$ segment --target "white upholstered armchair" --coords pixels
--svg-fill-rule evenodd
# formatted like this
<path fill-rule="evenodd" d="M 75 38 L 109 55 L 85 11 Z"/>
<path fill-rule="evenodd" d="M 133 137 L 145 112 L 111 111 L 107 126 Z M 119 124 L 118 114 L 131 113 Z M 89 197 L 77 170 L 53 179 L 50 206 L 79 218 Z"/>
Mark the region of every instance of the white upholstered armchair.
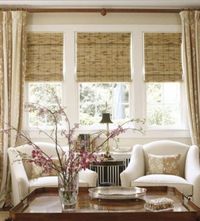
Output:
<path fill-rule="evenodd" d="M 194 145 L 190 146 L 182 143 L 168 140 L 162 140 L 160 141 L 156 141 L 143 145 L 135 145 L 133 149 L 130 162 L 128 166 L 120 175 L 121 181 L 121 185 L 126 187 L 135 186 L 170 186 L 175 187 L 186 195 L 192 196 L 194 202 L 200 207 L 200 174 L 199 155 L 199 151 L 198 147 Z M 159 164 L 159 162 L 164 162 L 168 167 L 172 166 L 171 171 L 178 165 L 179 174 L 170 174 L 170 170 L 163 167 L 165 166 Z M 150 170 L 158 170 L 157 173 L 147 172 Z M 154 164 L 153 167 L 148 163 Z"/>
<path fill-rule="evenodd" d="M 18 153 L 24 153 L 30 156 L 32 152 L 33 148 L 31 145 L 25 144 L 26 145 L 19 146 L 15 148 L 11 147 L 8 149 L 8 153 L 10 164 L 11 173 L 12 187 L 12 192 L 13 204 L 15 205 L 21 201 L 25 196 L 33 190 L 37 188 L 44 187 L 57 187 L 58 183 L 58 181 L 57 176 L 46 176 L 32 177 L 31 173 L 34 171 L 31 171 L 30 164 L 28 165 L 23 162 L 22 159 L 21 155 Z M 97 183 L 97 179 L 98 177 L 97 173 L 91 170 L 87 169 L 79 172 L 79 186 L 82 187 L 95 187 Z M 42 150 L 50 156 L 52 156 L 52 158 L 57 156 L 54 144 L 42 142 L 36 144 L 38 144 Z"/>

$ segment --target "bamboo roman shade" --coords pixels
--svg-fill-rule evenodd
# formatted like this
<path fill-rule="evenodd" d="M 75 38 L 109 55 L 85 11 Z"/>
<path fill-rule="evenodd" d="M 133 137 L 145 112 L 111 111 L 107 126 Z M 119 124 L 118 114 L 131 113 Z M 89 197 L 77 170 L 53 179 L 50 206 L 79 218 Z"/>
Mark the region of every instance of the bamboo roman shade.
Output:
<path fill-rule="evenodd" d="M 126 82 L 131 81 L 130 54 L 131 37 L 130 33 L 77 33 L 77 80 L 80 82 Z"/>
<path fill-rule="evenodd" d="M 145 82 L 169 82 L 182 81 L 181 53 L 181 33 L 144 33 L 144 42 L 145 64 Z"/>
<path fill-rule="evenodd" d="M 26 81 L 62 81 L 63 79 L 63 34 L 61 33 L 36 33 L 30 32 L 27 36 L 27 62 Z"/>

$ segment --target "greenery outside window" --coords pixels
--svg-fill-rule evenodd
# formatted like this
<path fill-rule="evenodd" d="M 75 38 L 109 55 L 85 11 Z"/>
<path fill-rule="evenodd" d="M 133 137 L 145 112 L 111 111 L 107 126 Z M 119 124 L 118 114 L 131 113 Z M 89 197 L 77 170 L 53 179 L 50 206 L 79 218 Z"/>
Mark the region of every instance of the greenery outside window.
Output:
<path fill-rule="evenodd" d="M 81 125 L 90 125 L 95 124 L 100 122 L 102 114 L 102 112 L 108 111 L 111 115 L 112 120 L 115 124 L 126 119 L 130 118 L 130 114 L 129 93 L 129 83 L 80 83 L 79 86 L 80 97 L 79 104 L 79 116 Z"/>
<path fill-rule="evenodd" d="M 62 83 L 60 82 L 28 82 L 28 96 L 27 101 L 31 103 L 37 103 L 41 105 L 41 104 L 45 107 L 52 108 L 56 105 L 52 99 L 52 91 L 53 89 L 61 102 L 62 98 Z M 27 113 L 27 117 L 28 127 L 31 128 L 45 128 L 43 129 L 49 128 L 52 126 L 53 126 L 50 120 L 49 122 L 48 118 L 44 117 L 40 117 L 36 116 L 36 113 L 30 112 Z"/>
<path fill-rule="evenodd" d="M 173 82 L 168 83 L 146 83 L 146 105 L 147 113 L 146 111 L 147 121 L 147 127 L 152 128 L 181 128 L 182 126 L 182 121 L 181 123 L 182 118 L 181 116 L 183 115 L 181 106 L 181 83 L 179 82 Z"/>

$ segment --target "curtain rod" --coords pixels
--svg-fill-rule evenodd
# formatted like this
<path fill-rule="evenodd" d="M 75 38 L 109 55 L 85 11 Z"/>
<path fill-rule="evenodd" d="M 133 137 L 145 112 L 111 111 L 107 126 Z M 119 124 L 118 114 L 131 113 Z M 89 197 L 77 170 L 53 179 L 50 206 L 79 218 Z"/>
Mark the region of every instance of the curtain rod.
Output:
<path fill-rule="evenodd" d="M 193 10 L 191 9 L 152 9 L 132 8 L 0 8 L 3 10 L 22 10 L 26 11 L 30 13 L 99 13 L 104 16 L 105 15 L 108 13 L 178 13 L 184 10 Z M 194 9 L 197 10 L 199 9 Z"/>
<path fill-rule="evenodd" d="M 28 9 L 27 11 L 34 13 L 49 12 L 87 12 L 93 13 L 97 12 L 102 13 L 102 12 L 111 13 L 132 13 L 136 12 L 143 13 L 160 13 L 158 12 L 167 13 L 177 13 L 181 11 L 180 9 L 138 9 L 130 8 L 132 9 L 124 8 L 73 8 L 60 8 L 50 9 L 46 8 L 42 9 L 36 9 L 32 8 L 34 9 Z"/>

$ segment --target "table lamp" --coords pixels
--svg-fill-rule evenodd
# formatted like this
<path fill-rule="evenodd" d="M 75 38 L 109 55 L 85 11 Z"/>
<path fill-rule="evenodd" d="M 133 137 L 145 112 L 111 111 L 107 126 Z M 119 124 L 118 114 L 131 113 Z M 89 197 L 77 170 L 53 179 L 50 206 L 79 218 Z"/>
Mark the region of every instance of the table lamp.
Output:
<path fill-rule="evenodd" d="M 107 127 L 107 138 L 109 135 L 109 123 L 113 123 L 110 118 L 110 113 L 102 113 L 102 118 L 100 122 L 101 123 L 106 123 Z M 106 153 L 104 154 L 104 158 L 107 160 L 112 160 L 113 158 L 111 157 L 109 143 L 109 138 L 106 142 Z"/>

